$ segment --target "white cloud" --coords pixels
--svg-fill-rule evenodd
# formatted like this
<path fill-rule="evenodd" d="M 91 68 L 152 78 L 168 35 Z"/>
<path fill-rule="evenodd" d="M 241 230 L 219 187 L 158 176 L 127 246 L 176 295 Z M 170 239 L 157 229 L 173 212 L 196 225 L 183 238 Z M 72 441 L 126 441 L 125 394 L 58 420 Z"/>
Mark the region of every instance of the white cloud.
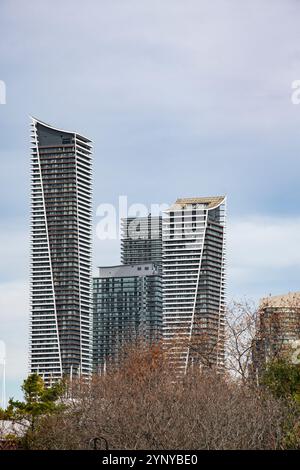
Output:
<path fill-rule="evenodd" d="M 260 268 L 283 269 L 296 266 L 300 268 L 300 218 L 295 219 L 282 217 L 283 218 L 261 217 L 256 216 L 239 219 L 229 222 L 228 231 L 228 241 L 231 263 L 235 266 L 239 266 Z"/>
<path fill-rule="evenodd" d="M 253 217 L 250 216 L 230 221 L 228 225 L 228 278 L 231 292 L 236 295 L 247 293 L 255 295 L 267 294 L 274 290 L 280 293 L 287 289 L 292 291 L 295 287 L 300 290 L 300 218 L 272 217 Z"/>
<path fill-rule="evenodd" d="M 4 283 L 0 284 L 0 340 L 4 342 L 6 354 L 7 376 L 8 380 L 23 378 L 27 375 L 28 349 L 28 330 L 29 312 L 28 289 L 28 283 L 24 281 L 15 281 L 17 282 Z"/>
<path fill-rule="evenodd" d="M 97 103 L 96 116 L 108 109 L 120 112 L 136 109 L 161 114 L 166 110 L 198 133 L 206 126 L 216 129 L 221 122 L 223 130 L 237 128 L 261 130 L 276 124 L 281 126 L 291 125 L 294 118 L 290 101 L 291 81 L 298 78 L 299 68 L 299 56 L 297 52 L 300 36 L 298 25 L 299 5 L 292 1 L 275 1 L 253 0 L 247 3 L 238 1 L 218 0 L 213 2 L 194 0 L 162 0 L 88 1 L 88 6 L 81 1 L 62 1 L 58 12 L 49 1 L 30 0 L 31 8 L 19 2 L 6 2 L 2 15 L 7 19 L 6 27 L 14 31 L 14 39 L 7 48 L 5 40 L 0 47 L 1 53 L 6 60 L 28 61 L 29 55 L 39 69 L 34 75 L 44 84 L 49 82 L 49 107 L 56 92 L 58 101 L 62 93 L 65 99 L 74 99 L 74 91 L 79 106 L 82 101 Z M 59 80 L 53 80 L 53 73 L 53 69 L 60 69 Z M 72 74 L 65 65 L 67 60 L 73 61 Z M 72 9 L 72 21 L 65 23 Z M 46 28 L 39 18 L 47 18 Z"/>
<path fill-rule="evenodd" d="M 6 351 L 5 342 L 2 340 L 0 340 L 0 365 L 4 363 L 6 355 Z"/>
<path fill-rule="evenodd" d="M 29 298 L 28 283 L 24 281 L 17 281 L 13 282 L 0 283 L 0 304 L 1 320 L 2 324 L 9 321 L 10 323 L 21 321 L 23 320 L 29 305 Z"/>
<path fill-rule="evenodd" d="M 29 234 L 26 229 L 24 231 L 24 221 L 16 223 L 5 222 L 3 221 L 0 225 L 0 257 L 1 261 L 0 268 L 0 280 L 13 280 L 22 278 L 29 274 Z"/>

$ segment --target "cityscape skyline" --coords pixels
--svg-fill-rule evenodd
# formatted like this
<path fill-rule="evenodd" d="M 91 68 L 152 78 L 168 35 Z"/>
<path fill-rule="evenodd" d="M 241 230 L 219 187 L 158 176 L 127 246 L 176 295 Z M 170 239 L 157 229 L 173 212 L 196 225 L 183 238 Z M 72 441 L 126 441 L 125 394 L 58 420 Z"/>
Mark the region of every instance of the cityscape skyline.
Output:
<path fill-rule="evenodd" d="M 225 313 L 226 196 L 180 198 L 167 209 L 160 207 L 161 214 L 141 216 L 142 208 L 137 206 L 137 215 L 121 219 L 121 265 L 100 267 L 98 276 L 92 279 L 91 242 L 93 180 L 92 175 L 92 149 L 91 140 L 75 132 L 63 130 L 31 117 L 31 231 L 30 294 L 29 372 L 41 375 L 48 386 L 66 376 L 91 376 L 93 371 L 102 374 L 111 366 L 118 363 L 123 346 L 142 337 L 149 344 L 162 340 L 168 352 L 170 363 L 181 374 L 187 374 L 188 367 L 198 364 L 204 367 L 203 356 L 209 356 L 209 364 L 222 371 L 224 367 Z M 98 236 L 114 234 L 109 227 L 113 220 L 104 218 L 103 233 L 98 232 Z M 203 352 L 195 353 L 195 346 Z"/>
<path fill-rule="evenodd" d="M 92 172 L 92 142 L 76 132 L 65 131 L 32 117 L 31 128 L 31 234 L 29 372 L 40 374 L 48 386 L 65 376 L 90 376 L 92 372 L 105 373 L 107 365 L 116 363 L 125 344 L 140 337 L 151 343 L 162 339 L 169 352 L 171 364 L 181 373 L 186 373 L 188 366 L 202 362 L 202 358 L 193 353 L 193 344 L 206 335 L 206 355 L 210 355 L 210 363 L 222 370 L 224 366 L 225 258 L 226 196 L 181 199 L 157 216 L 151 215 L 122 218 L 121 223 L 121 265 L 100 267 L 98 277 L 92 278 L 91 253 L 91 232 L 92 218 L 91 203 L 93 191 Z M 103 220 L 108 234 L 111 220 Z M 170 341 L 173 345 L 169 351 Z"/>
<path fill-rule="evenodd" d="M 98 223 L 97 206 L 103 202 L 110 203 L 117 208 L 119 195 L 127 195 L 129 203 L 142 203 L 148 207 L 153 202 L 171 203 L 178 197 L 198 195 L 227 194 L 229 203 L 228 224 L 228 297 L 245 296 L 255 299 L 269 295 L 299 290 L 300 279 L 299 236 L 300 216 L 297 204 L 299 187 L 296 179 L 299 169 L 299 140 L 300 108 L 291 103 L 291 82 L 299 77 L 299 6 L 293 2 L 275 3 L 270 11 L 265 0 L 251 2 L 247 5 L 217 1 L 218 9 L 192 0 L 188 8 L 179 2 L 134 2 L 117 8 L 104 2 L 91 2 L 88 17 L 84 4 L 75 0 L 72 25 L 65 22 L 69 9 L 64 2 L 58 16 L 49 2 L 33 2 L 30 11 L 25 4 L 5 1 L 1 2 L 0 26 L 2 67 L 0 79 L 6 82 L 6 104 L 0 106 L 1 144 L 1 276 L 0 295 L 2 320 L 1 339 L 6 343 L 8 395 L 20 396 L 19 385 L 26 374 L 29 298 L 28 271 L 29 259 L 29 170 L 28 114 L 40 116 L 59 127 L 65 124 L 91 137 L 96 143 L 95 151 L 97 180 L 93 207 L 94 223 Z M 94 264 L 117 264 L 119 260 L 119 240 L 98 240 L 94 226 Z M 72 61 L 72 67 L 66 67 L 66 56 Z M 76 35 L 74 25 L 80 28 L 82 35 Z M 47 18 L 48 29 L 39 19 Z M 16 71 L 22 71 L 22 81 Z"/>
<path fill-rule="evenodd" d="M 162 340 L 163 327 L 162 307 L 163 303 L 162 293 L 162 215 L 155 216 L 149 214 L 145 216 L 127 217 L 120 220 L 121 230 L 120 251 L 120 265 L 98 267 L 98 275 L 93 277 L 93 372 L 104 374 L 110 367 L 119 363 L 123 348 L 131 342 L 143 340 L 149 345 Z"/>

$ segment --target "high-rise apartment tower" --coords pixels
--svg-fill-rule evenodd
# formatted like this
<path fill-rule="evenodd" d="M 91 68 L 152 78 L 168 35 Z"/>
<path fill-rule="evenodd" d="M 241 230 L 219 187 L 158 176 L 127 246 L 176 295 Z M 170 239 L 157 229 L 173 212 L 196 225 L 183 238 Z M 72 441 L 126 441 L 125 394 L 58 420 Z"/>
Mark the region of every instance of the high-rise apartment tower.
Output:
<path fill-rule="evenodd" d="M 163 222 L 163 328 L 164 342 L 169 352 L 171 363 L 178 369 L 178 373 L 186 373 L 189 366 L 198 365 L 205 367 L 213 367 L 221 371 L 224 365 L 224 322 L 225 300 L 225 212 L 226 198 L 222 196 L 179 199 L 166 212 Z"/>
<path fill-rule="evenodd" d="M 30 373 L 35 372 L 43 376 L 47 384 L 66 375 L 90 375 L 92 366 L 91 347 L 91 195 L 92 188 L 91 161 L 91 141 L 78 133 L 60 130 L 32 117 L 31 202 L 31 308 L 30 331 Z"/>

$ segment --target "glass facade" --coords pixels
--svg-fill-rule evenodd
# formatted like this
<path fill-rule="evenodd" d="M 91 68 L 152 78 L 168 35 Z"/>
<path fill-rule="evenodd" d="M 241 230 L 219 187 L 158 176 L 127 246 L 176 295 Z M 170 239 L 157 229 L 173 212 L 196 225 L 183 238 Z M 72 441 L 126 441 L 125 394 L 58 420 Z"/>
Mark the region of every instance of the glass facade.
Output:
<path fill-rule="evenodd" d="M 91 141 L 77 134 L 56 129 L 36 119 L 32 119 L 31 208 L 31 308 L 30 331 L 30 371 L 40 373 L 48 383 L 70 373 L 88 375 L 91 371 L 91 152 Z"/>
<path fill-rule="evenodd" d="M 93 317 L 93 354 L 94 370 L 102 374 L 108 365 L 118 363 L 122 349 L 126 343 L 130 343 L 141 337 L 149 343 L 160 340 L 162 328 L 162 301 L 161 278 L 155 265 L 148 263 L 132 266 L 119 266 L 99 268 L 99 277 L 93 279 L 94 312 Z"/>
<path fill-rule="evenodd" d="M 147 217 L 130 217 L 122 219 L 121 259 L 123 264 L 130 264 L 145 263 L 149 262 L 157 265 L 159 272 L 161 272 L 162 260 L 162 216 L 149 216 Z"/>

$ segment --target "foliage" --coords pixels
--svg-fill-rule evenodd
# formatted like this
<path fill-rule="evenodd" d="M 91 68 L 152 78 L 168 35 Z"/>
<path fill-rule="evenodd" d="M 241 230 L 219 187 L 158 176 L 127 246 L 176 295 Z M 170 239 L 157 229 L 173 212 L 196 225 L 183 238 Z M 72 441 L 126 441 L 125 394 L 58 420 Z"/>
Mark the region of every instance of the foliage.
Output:
<path fill-rule="evenodd" d="M 52 387 L 46 388 L 43 379 L 37 374 L 31 374 L 23 381 L 22 390 L 24 394 L 24 401 L 20 401 L 10 398 L 7 409 L 1 411 L 2 419 L 24 422 L 27 422 L 30 426 L 31 430 L 34 430 L 37 418 L 43 415 L 49 415 L 62 410 L 65 407 L 57 402 L 64 392 L 65 386 L 63 382 L 57 382 Z"/>
<path fill-rule="evenodd" d="M 278 398 L 292 399 L 300 404 L 300 364 L 293 364 L 285 358 L 282 357 L 268 363 L 262 378 L 262 384 Z"/>

